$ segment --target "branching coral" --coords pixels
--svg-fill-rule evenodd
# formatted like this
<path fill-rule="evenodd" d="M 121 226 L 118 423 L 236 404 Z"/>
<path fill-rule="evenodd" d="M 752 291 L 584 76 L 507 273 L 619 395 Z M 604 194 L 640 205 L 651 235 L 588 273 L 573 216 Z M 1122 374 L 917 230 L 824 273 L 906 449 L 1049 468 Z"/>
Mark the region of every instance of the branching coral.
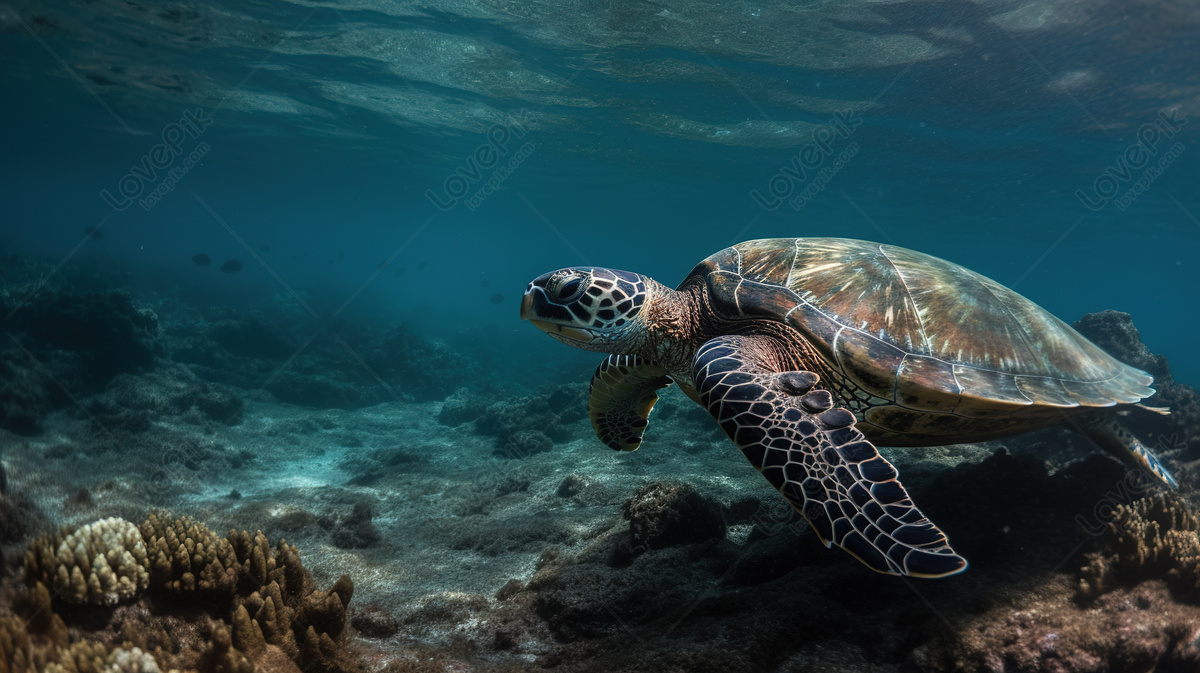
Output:
<path fill-rule="evenodd" d="M 77 604 L 111 605 L 131 599 L 148 586 L 147 551 L 141 534 L 134 524 L 116 517 L 93 522 L 74 531 L 66 529 L 55 535 L 44 536 L 33 543 L 25 554 L 26 581 L 43 583 L 66 602 Z"/>
<path fill-rule="evenodd" d="M 61 618 L 45 607 L 50 604 L 51 596 L 45 586 L 39 583 L 33 588 L 25 592 L 15 606 L 15 614 L 0 618 L 0 673 L 36 673 L 44 670 L 49 663 L 57 659 L 59 649 L 68 645 L 68 629 Z"/>
<path fill-rule="evenodd" d="M 241 568 L 233 547 L 228 538 L 219 538 L 203 524 L 186 517 L 163 521 L 154 513 L 139 528 L 148 548 L 151 586 L 169 591 L 207 591 L 232 594 L 237 586 L 238 573 Z"/>
<path fill-rule="evenodd" d="M 257 669 L 294 671 L 296 666 L 314 673 L 346 673 L 359 667 L 340 644 L 354 585 L 345 575 L 328 592 L 320 591 L 301 562 L 296 548 L 282 541 L 273 549 L 263 534 L 234 531 L 221 538 L 195 519 L 151 515 L 140 527 L 120 519 L 108 519 L 37 540 L 26 553 L 26 589 L 23 601 L 31 606 L 29 629 L 17 615 L 0 619 L 0 673 L 158 673 L 165 670 L 193 670 L 202 673 L 252 673 Z M 69 643 L 65 623 L 53 610 L 53 600 L 47 582 L 64 602 L 112 605 L 137 598 L 137 602 L 120 608 L 112 621 L 118 631 L 98 640 Z M 196 613 L 196 606 L 208 606 L 210 614 Z"/>
<path fill-rule="evenodd" d="M 159 666 L 152 656 L 137 647 L 119 647 L 112 649 L 102 643 L 82 641 L 60 649 L 58 653 L 58 660 L 45 665 L 44 673 L 161 673 Z"/>
<path fill-rule="evenodd" d="M 1181 498 L 1172 494 L 1157 493 L 1115 509 L 1110 526 L 1110 554 L 1094 554 L 1082 572 L 1079 590 L 1081 597 L 1094 598 L 1108 589 L 1118 579 L 1131 582 L 1165 577 L 1178 591 L 1200 593 L 1200 519 Z"/>

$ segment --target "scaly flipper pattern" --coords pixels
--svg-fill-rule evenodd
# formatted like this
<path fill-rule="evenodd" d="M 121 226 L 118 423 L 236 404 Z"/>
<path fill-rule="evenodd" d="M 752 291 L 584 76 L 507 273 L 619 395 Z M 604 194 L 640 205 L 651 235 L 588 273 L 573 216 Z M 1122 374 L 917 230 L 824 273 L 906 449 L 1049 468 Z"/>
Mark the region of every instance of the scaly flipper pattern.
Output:
<path fill-rule="evenodd" d="M 945 535 L 913 505 L 894 468 L 854 426 L 856 419 L 848 410 L 836 408 L 829 391 L 814 388 L 820 377 L 809 371 L 780 371 L 772 355 L 784 350 L 768 337 L 724 336 L 707 341 L 697 352 L 691 374 L 701 401 L 750 461 L 805 518 L 827 546 L 834 543 L 879 573 L 937 578 L 963 571 L 968 562 L 952 550 Z"/>
<path fill-rule="evenodd" d="M 648 423 L 648 415 L 658 399 L 657 390 L 672 384 L 665 369 L 645 358 L 634 355 L 609 355 L 597 368 L 590 385 L 589 414 L 596 436 L 607 446 L 616 450 L 634 451 L 639 447 Z"/>

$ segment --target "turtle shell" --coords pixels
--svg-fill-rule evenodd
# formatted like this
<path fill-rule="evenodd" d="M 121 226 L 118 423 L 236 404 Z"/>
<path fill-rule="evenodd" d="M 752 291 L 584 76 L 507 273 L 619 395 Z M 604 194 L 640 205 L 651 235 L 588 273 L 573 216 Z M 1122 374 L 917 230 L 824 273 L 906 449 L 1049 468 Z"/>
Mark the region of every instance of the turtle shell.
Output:
<path fill-rule="evenodd" d="M 1111 357 L 1065 323 L 1022 296 L 992 280 L 943 259 L 890 245 L 836 238 L 792 238 L 749 241 L 721 251 L 699 264 L 685 282 L 703 280 L 709 288 L 714 310 L 728 320 L 773 318 L 794 327 L 823 354 L 829 368 L 843 376 L 851 388 L 894 403 L 877 409 L 880 414 L 938 412 L 962 418 L 1010 414 L 1052 416 L 1073 409 L 1135 403 L 1153 394 L 1152 377 Z"/>

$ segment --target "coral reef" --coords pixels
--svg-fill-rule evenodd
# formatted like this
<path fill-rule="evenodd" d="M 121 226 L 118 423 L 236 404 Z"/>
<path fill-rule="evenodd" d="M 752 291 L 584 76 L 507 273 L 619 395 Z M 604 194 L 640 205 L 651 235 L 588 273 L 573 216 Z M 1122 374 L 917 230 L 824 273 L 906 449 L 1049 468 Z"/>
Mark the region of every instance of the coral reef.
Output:
<path fill-rule="evenodd" d="M 419 335 L 406 325 L 400 325 L 379 333 L 368 343 L 363 343 L 360 350 L 365 363 L 385 381 L 394 381 L 412 400 L 427 401 L 441 399 L 456 389 L 464 380 L 468 380 L 477 365 L 471 359 L 444 342 L 425 338 Z"/>
<path fill-rule="evenodd" d="M 1085 599 L 1094 599 L 1119 585 L 1132 585 L 1145 580 L 1165 578 L 1168 584 L 1183 595 L 1195 599 L 1200 599 L 1200 520 L 1183 499 L 1176 495 L 1158 492 L 1128 504 L 1120 504 L 1113 512 L 1109 527 L 1106 550 L 1089 555 L 1089 563 L 1080 571 L 1079 596 Z"/>
<path fill-rule="evenodd" d="M 53 379 L 33 363 L 19 345 L 7 341 L 0 344 L 0 427 L 19 434 L 32 435 L 40 432 L 44 415 L 61 404 Z"/>
<path fill-rule="evenodd" d="M 943 524 L 957 546 L 967 550 L 973 567 L 962 576 L 937 582 L 903 581 L 870 573 L 834 550 L 824 550 L 800 519 L 774 513 L 769 501 L 745 499 L 719 506 L 686 482 L 653 482 L 638 489 L 627 503 L 629 528 L 618 525 L 596 536 L 580 553 L 545 552 L 531 580 L 512 580 L 498 592 L 499 608 L 470 618 L 490 625 L 478 635 L 479 646 L 497 651 L 536 653 L 538 665 L 566 672 L 687 670 L 692 671 L 989 671 L 1114 673 L 1157 661 L 1161 670 L 1195 670 L 1200 648 L 1194 638 L 1200 610 L 1168 591 L 1169 570 L 1144 568 L 1145 581 L 1130 587 L 1107 588 L 1087 604 L 1078 601 L 1073 573 L 1057 571 L 1091 538 L 1078 522 L 1123 473 L 1119 465 L 1098 454 L 1051 473 L 1043 460 L 999 449 L 982 462 L 957 466 L 929 482 L 911 481 L 908 485 L 927 513 Z M 568 493 L 580 488 L 578 476 L 559 482 Z M 1186 527 L 1177 512 L 1169 525 Z M 642 542 L 637 554 L 629 553 L 635 539 Z M 1164 517 L 1151 507 L 1143 516 Z"/>
<path fill-rule="evenodd" d="M 328 591 L 319 591 L 294 548 L 281 541 L 273 550 L 263 535 L 232 531 L 223 539 L 193 519 L 162 517 L 154 513 L 140 527 L 120 519 L 109 519 L 34 541 L 26 557 L 28 587 L 14 600 L 16 614 L 0 620 L 0 673 L 153 673 L 157 670 L 193 670 L 205 673 L 253 673 L 256 669 L 282 671 L 309 670 L 321 673 L 345 673 L 359 670 L 358 662 L 345 646 L 344 632 L 354 583 L 345 575 Z M 117 599 L 128 603 L 115 609 L 93 642 L 68 635 L 66 623 L 86 615 L 60 615 L 53 607 L 57 602 L 113 605 Z M 94 551 L 83 593 L 77 590 L 77 577 Z M 65 568 L 70 581 L 52 595 L 43 580 L 61 583 Z M 140 571 L 135 580 L 123 581 L 130 566 Z M 107 573 L 99 569 L 105 565 L 119 570 Z M 102 592 L 90 591 L 98 583 Z"/>
<path fill-rule="evenodd" d="M 237 589 L 239 578 L 244 576 L 254 582 L 260 582 L 265 573 L 265 564 L 270 552 L 265 537 L 258 535 L 248 542 L 239 535 L 221 539 L 204 525 L 188 517 L 161 519 L 153 512 L 139 528 L 149 550 L 148 561 L 152 586 L 170 592 L 190 592 L 195 591 L 231 594 Z M 231 538 L 240 543 L 241 556 L 235 551 Z"/>
<path fill-rule="evenodd" d="M 68 629 L 62 618 L 46 607 L 51 603 L 50 592 L 40 583 L 33 588 L 17 596 L 13 606 L 13 614 L 0 616 L 0 673 L 35 673 L 46 670 L 47 665 L 58 660 L 60 651 L 68 647 L 69 641 Z"/>
<path fill-rule="evenodd" d="M 131 599 L 148 586 L 147 548 L 136 525 L 118 518 L 108 518 L 81 527 L 73 531 L 64 530 L 57 534 L 43 536 L 31 544 L 25 555 L 26 580 L 30 583 L 44 582 L 62 601 L 78 604 L 114 605 L 118 602 Z"/>
<path fill-rule="evenodd" d="M 60 651 L 57 660 L 47 664 L 43 673 L 161 673 L 157 663 L 153 657 L 136 646 L 128 647 L 123 646 L 110 650 L 101 643 L 83 641 L 75 643 Z"/>

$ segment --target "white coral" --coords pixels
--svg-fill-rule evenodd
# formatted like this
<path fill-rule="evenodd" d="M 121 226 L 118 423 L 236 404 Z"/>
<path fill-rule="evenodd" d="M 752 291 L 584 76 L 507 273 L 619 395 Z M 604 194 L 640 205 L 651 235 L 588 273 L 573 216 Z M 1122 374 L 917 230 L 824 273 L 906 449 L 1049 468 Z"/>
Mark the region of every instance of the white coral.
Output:
<path fill-rule="evenodd" d="M 149 581 L 147 551 L 142 535 L 136 525 L 123 519 L 113 517 L 88 524 L 62 537 L 56 549 L 56 557 L 59 564 L 55 574 L 55 588 L 67 602 L 113 605 L 121 601 L 131 599 L 148 586 Z"/>
<path fill-rule="evenodd" d="M 161 673 L 161 669 L 151 655 L 137 647 L 119 647 L 106 654 L 102 653 L 103 645 L 83 642 L 58 650 L 59 661 L 48 663 L 42 673 L 79 673 L 80 669 L 93 670 L 99 673 Z"/>
<path fill-rule="evenodd" d="M 152 656 L 135 646 L 130 649 L 122 647 L 113 651 L 108 658 L 109 666 L 104 673 L 160 673 L 160 669 Z"/>

